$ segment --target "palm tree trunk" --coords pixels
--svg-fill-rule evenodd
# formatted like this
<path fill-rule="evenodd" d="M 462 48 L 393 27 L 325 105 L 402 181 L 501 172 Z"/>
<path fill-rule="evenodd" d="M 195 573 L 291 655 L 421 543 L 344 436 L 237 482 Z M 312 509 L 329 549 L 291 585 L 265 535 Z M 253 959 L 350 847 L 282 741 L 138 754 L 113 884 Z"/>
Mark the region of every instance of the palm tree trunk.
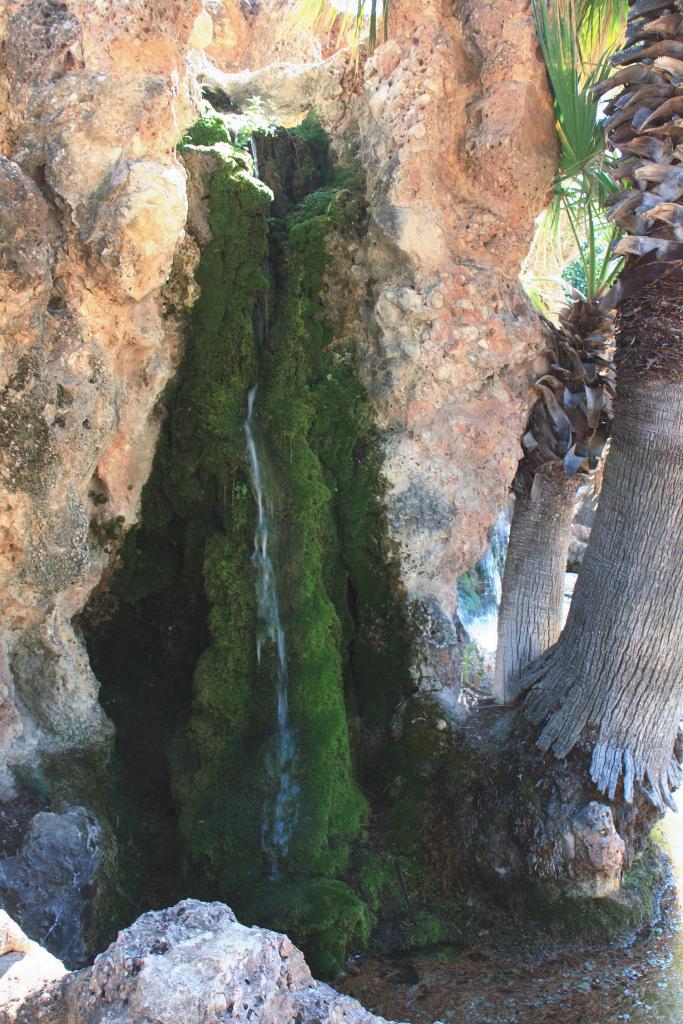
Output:
<path fill-rule="evenodd" d="M 679 763 L 673 753 L 683 700 L 683 284 L 670 281 L 648 285 L 624 304 L 618 320 L 617 351 L 619 388 L 612 441 L 597 515 L 565 629 L 556 645 L 525 672 L 521 686 L 529 689 L 524 710 L 533 723 L 542 725 L 538 744 L 562 760 L 582 738 L 592 746 L 591 776 L 597 788 L 613 800 L 622 777 L 624 801 L 631 804 L 638 783 L 657 808 L 673 803 L 670 791 L 682 781 Z"/>
<path fill-rule="evenodd" d="M 555 642 L 561 632 L 565 575 L 572 519 L 579 482 L 579 476 L 567 477 L 561 467 L 559 471 L 542 477 L 540 496 L 516 495 L 507 551 L 498 626 L 498 640 L 493 689 L 494 700 L 500 704 L 512 704 L 518 695 L 520 677 L 525 667 Z"/>

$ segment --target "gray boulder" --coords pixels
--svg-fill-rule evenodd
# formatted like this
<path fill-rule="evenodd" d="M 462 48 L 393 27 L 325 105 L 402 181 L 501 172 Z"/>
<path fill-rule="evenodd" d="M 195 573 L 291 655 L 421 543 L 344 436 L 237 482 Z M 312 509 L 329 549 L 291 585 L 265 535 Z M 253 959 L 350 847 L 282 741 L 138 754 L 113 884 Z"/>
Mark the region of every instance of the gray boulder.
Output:
<path fill-rule="evenodd" d="M 41 944 L 71 967 L 81 967 L 89 961 L 89 927 L 103 856 L 101 827 L 93 814 L 85 808 L 76 806 L 62 813 L 40 812 L 31 819 L 20 850 L 14 855 L 0 861 L 0 904 L 32 939 Z"/>
<path fill-rule="evenodd" d="M 234 1024 L 384 1024 L 383 1019 L 366 1012 L 358 1002 L 313 979 L 302 954 L 286 936 L 261 928 L 241 926 L 228 906 L 217 902 L 205 903 L 189 898 L 168 909 L 144 914 L 86 969 L 68 975 L 27 999 L 16 1017 L 16 1024 Z"/>

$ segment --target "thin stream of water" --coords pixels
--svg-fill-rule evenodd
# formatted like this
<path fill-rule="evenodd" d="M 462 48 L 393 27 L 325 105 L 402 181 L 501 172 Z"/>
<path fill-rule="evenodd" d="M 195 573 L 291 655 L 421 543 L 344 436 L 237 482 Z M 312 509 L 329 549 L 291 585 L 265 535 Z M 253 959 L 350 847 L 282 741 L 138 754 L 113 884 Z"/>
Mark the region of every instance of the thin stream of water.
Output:
<path fill-rule="evenodd" d="M 262 809 L 261 845 L 270 865 L 271 878 L 277 878 L 287 853 L 297 813 L 299 789 L 296 779 L 297 750 L 289 712 L 289 685 L 285 631 L 281 620 L 276 563 L 274 558 L 275 524 L 272 494 L 272 477 L 268 470 L 267 453 L 260 437 L 255 413 L 258 383 L 248 392 L 247 415 L 244 426 L 252 487 L 257 507 L 253 560 L 256 573 L 255 581 L 259 624 L 256 639 L 257 662 L 261 665 L 265 643 L 270 642 L 275 652 L 275 684 L 277 708 L 277 727 L 273 745 L 266 756 L 266 773 L 270 789 Z M 254 330 L 257 349 L 262 352 L 267 343 L 269 314 L 267 294 L 254 311 Z M 253 136 L 249 141 L 255 178 L 260 175 L 256 140 Z M 263 266 L 264 276 L 270 281 L 270 264 L 267 256 Z"/>
<path fill-rule="evenodd" d="M 289 694 L 285 631 L 281 620 L 276 571 L 271 552 L 271 535 L 272 507 L 268 499 L 265 488 L 264 460 L 260 449 L 254 417 L 257 385 L 248 392 L 248 412 L 244 426 L 247 443 L 251 481 L 257 505 L 257 519 L 255 532 L 253 561 L 256 569 L 256 589 L 259 624 L 256 643 L 257 659 L 261 663 L 264 644 L 269 639 L 274 646 L 276 655 L 277 730 L 274 754 L 268 766 L 268 772 L 275 796 L 267 798 L 263 809 L 262 846 L 270 862 L 272 878 L 278 876 L 281 862 L 287 853 L 296 811 L 298 788 L 295 779 L 296 749 L 289 713 Z"/>

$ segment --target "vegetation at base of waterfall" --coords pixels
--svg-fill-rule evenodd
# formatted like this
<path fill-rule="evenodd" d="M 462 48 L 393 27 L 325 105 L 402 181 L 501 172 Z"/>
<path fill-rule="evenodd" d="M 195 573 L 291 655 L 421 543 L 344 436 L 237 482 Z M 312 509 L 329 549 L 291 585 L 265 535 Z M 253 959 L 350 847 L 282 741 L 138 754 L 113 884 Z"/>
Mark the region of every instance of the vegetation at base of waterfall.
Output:
<path fill-rule="evenodd" d="M 650 848 L 636 858 L 626 875 L 621 893 L 599 901 L 572 895 L 559 884 L 529 880 L 522 871 L 512 867 L 519 856 L 514 836 L 521 817 L 532 825 L 538 813 L 536 780 L 510 771 L 512 747 L 495 740 L 488 749 L 482 747 L 476 729 L 454 731 L 446 727 L 441 706 L 417 697 L 406 702 L 396 730 L 395 760 L 389 764 L 393 778 L 383 813 L 374 820 L 378 833 L 356 848 L 353 869 L 362 897 L 379 916 L 371 938 L 370 951 L 384 957 L 418 947 L 478 946 L 482 929 L 494 936 L 498 949 L 519 953 L 521 946 L 530 954 L 623 940 L 652 920 L 655 904 L 663 883 L 663 860 Z"/>
<path fill-rule="evenodd" d="M 128 533 L 109 592 L 95 598 L 82 622 L 105 708 L 116 724 L 118 769 L 136 807 L 120 820 L 119 847 L 137 881 L 136 912 L 171 902 L 187 892 L 231 903 L 242 920 L 284 929 L 302 946 L 318 974 L 337 974 L 347 950 L 363 947 L 375 916 L 356 878 L 351 846 L 362 846 L 369 803 L 378 801 L 389 777 L 376 758 L 389 743 L 392 714 L 411 689 L 412 644 L 382 510 L 381 441 L 355 367 L 355 336 L 333 331 L 321 303 L 331 243 L 344 250 L 364 219 L 364 198 L 357 172 L 332 168 L 326 136 L 313 116 L 293 132 L 259 137 L 259 163 L 276 196 L 252 177 L 252 158 L 237 147 L 221 118 L 205 117 L 186 134 L 180 149 L 191 163 L 194 148 L 211 146 L 217 165 L 207 184 L 212 242 L 203 250 L 196 277 L 202 292 L 194 308 L 184 358 L 164 397 L 164 420 L 151 476 L 142 495 L 142 524 Z M 265 646 L 260 665 L 256 656 L 257 615 L 252 558 L 255 509 L 249 481 L 244 430 L 247 392 L 258 378 L 257 416 L 268 458 L 277 527 L 277 568 L 288 656 L 290 711 L 297 751 L 297 784 L 301 794 L 287 857 L 276 880 L 262 845 L 262 810 L 277 783 L 271 767 L 276 717 L 275 652 Z M 254 326 L 266 309 L 268 324 L 258 352 Z"/>
<path fill-rule="evenodd" d="M 484 678 L 486 670 L 486 662 L 484 656 L 481 654 L 475 641 L 470 641 L 464 645 L 462 652 L 462 663 L 461 674 L 462 684 L 476 688 L 481 684 Z"/>
<path fill-rule="evenodd" d="M 676 1021 L 675 971 L 667 970 L 677 943 L 677 913 L 674 887 L 668 882 L 658 903 L 655 927 L 647 924 L 615 947 L 606 946 L 599 934 L 579 936 L 571 946 L 556 943 L 550 934 L 539 946 L 538 934 L 530 933 L 528 919 L 520 918 L 501 904 L 496 917 L 469 940 L 380 957 L 369 955 L 353 959 L 339 987 L 374 1012 L 392 1020 L 431 1024 L 436 1020 L 458 1024 L 510 1024 L 515 1021 L 555 1024 L 561 1019 L 569 1024 L 613 1024 L 618 1020 Z"/>

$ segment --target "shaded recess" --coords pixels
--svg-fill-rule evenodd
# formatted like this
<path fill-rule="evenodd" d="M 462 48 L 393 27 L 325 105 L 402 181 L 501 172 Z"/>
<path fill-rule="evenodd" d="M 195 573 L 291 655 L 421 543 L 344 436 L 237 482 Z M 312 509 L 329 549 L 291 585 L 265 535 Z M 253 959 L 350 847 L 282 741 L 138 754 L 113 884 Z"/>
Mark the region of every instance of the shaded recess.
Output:
<path fill-rule="evenodd" d="M 332 239 L 339 250 L 364 231 L 365 205 L 359 175 L 332 166 L 327 139 L 314 116 L 292 131 L 257 139 L 261 175 L 276 196 L 252 176 L 252 163 L 216 116 L 196 124 L 180 145 L 191 174 L 204 173 L 212 241 L 204 247 L 196 278 L 202 292 L 193 310 L 183 362 L 163 398 L 163 426 L 151 476 L 143 492 L 141 525 L 129 532 L 108 590 L 94 598 L 80 621 L 101 689 L 101 701 L 115 724 L 125 806 L 118 817 L 118 840 L 129 866 L 128 884 L 134 912 L 172 902 L 182 895 L 225 900 L 243 920 L 285 929 L 304 948 L 316 971 L 331 975 L 340 969 L 346 951 L 364 944 L 379 906 L 364 884 L 368 820 L 385 799 L 392 765 L 390 724 L 396 708 L 411 691 L 411 646 L 398 579 L 386 534 L 382 504 L 381 443 L 355 364 L 358 327 L 330 323 L 323 299 Z M 249 479 L 244 430 L 247 392 L 258 381 L 256 416 L 268 455 L 277 528 L 276 561 L 289 664 L 290 710 L 298 752 L 300 803 L 285 864 L 275 880 L 261 845 L 262 814 L 274 782 L 267 768 L 276 726 L 275 651 L 267 649 L 257 663 L 253 547 L 255 509 Z"/>

